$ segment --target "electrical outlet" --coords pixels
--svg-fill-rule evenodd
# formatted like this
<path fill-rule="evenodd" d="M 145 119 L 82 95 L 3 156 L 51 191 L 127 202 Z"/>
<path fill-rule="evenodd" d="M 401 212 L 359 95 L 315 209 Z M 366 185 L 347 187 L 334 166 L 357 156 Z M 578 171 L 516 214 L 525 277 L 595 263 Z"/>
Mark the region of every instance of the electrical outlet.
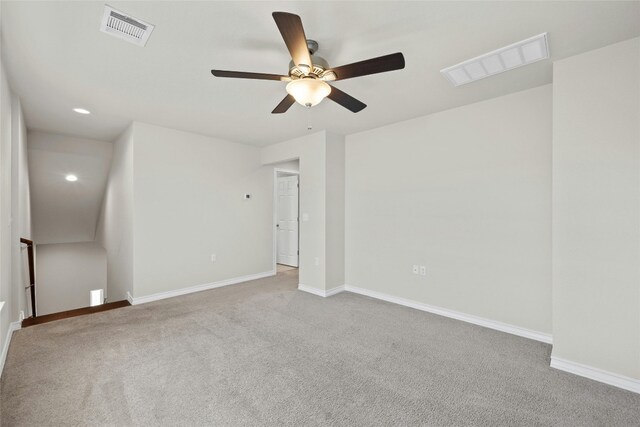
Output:
<path fill-rule="evenodd" d="M 422 276 L 426 276 L 426 266 L 420 266 L 420 275 Z"/>
<path fill-rule="evenodd" d="M 316 256 L 314 260 L 315 266 L 319 266 L 320 264 L 320 259 L 317 257 Z"/>
<path fill-rule="evenodd" d="M 417 265 L 413 265 L 412 270 L 413 274 L 419 274 L 419 266 Z"/>
<path fill-rule="evenodd" d="M 212 263 L 215 263 L 217 260 L 217 255 L 215 254 L 211 254 L 211 257 L 210 258 Z"/>

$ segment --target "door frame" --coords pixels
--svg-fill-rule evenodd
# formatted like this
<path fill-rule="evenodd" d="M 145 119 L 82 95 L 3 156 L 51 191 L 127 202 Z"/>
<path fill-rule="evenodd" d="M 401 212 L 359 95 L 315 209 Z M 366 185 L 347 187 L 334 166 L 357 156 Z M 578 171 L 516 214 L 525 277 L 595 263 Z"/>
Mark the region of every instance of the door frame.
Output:
<path fill-rule="evenodd" d="M 300 208 L 300 171 L 278 168 L 274 168 L 273 181 L 273 222 L 272 226 L 273 240 L 273 271 L 277 273 L 277 239 L 278 205 L 278 174 L 281 173 L 291 175 L 298 175 L 298 268 L 300 268 L 300 214 L 299 216 Z"/>

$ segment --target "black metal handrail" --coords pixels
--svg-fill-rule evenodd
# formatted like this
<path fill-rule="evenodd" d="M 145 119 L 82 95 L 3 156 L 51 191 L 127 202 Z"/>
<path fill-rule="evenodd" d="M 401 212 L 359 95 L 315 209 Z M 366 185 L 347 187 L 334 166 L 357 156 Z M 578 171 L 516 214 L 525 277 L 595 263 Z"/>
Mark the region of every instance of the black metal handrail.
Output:
<path fill-rule="evenodd" d="M 20 238 L 20 242 L 27 245 L 28 258 L 29 272 L 29 283 L 30 295 L 32 311 L 32 317 L 36 318 L 35 284 L 34 263 L 34 254 L 33 249 L 34 245 L 33 241 L 25 238 Z"/>

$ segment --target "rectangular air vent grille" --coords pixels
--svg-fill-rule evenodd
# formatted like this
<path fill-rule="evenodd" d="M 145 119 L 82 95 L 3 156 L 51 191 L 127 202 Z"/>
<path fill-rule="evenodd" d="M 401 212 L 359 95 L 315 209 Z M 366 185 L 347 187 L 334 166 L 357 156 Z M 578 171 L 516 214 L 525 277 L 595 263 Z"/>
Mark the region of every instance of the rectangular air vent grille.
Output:
<path fill-rule="evenodd" d="M 105 4 L 105 8 L 100 30 L 108 34 L 125 40 L 140 46 L 144 46 L 154 28 L 153 25 L 127 15 Z"/>
<path fill-rule="evenodd" d="M 547 37 L 547 32 L 527 39 L 482 55 L 441 70 L 441 73 L 455 86 L 459 86 L 535 62 L 549 58 L 549 51 Z"/>
<path fill-rule="evenodd" d="M 109 16 L 107 22 L 107 27 L 112 29 L 123 33 L 136 38 L 141 39 L 147 29 L 147 26 L 139 23 L 126 16 L 117 13 L 112 11 Z"/>

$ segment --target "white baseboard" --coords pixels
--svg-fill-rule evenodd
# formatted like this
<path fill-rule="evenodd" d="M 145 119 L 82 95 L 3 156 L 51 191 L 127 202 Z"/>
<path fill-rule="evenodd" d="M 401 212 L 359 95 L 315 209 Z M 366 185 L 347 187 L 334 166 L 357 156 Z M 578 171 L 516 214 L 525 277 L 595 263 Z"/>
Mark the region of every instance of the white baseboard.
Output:
<path fill-rule="evenodd" d="M 14 331 L 21 329 L 21 324 L 20 320 L 15 322 L 11 322 L 9 326 L 0 357 L 0 377 L 2 373 L 8 352 L 12 336 Z"/>
<path fill-rule="evenodd" d="M 299 284 L 298 287 L 299 290 L 313 294 L 322 297 L 328 297 L 344 291 L 345 287 L 344 285 L 333 288 L 326 291 L 301 284 Z"/>
<path fill-rule="evenodd" d="M 231 285 L 276 275 L 275 269 L 270 271 L 244 276 L 224 280 L 212 283 L 204 284 L 175 290 L 148 295 L 147 296 L 135 297 L 128 294 L 127 298 L 132 305 L 137 305 L 174 297 Z"/>
<path fill-rule="evenodd" d="M 133 297 L 129 291 L 127 291 L 126 296 L 127 301 L 132 305 L 134 304 L 134 302 Z"/>
<path fill-rule="evenodd" d="M 325 296 L 328 297 L 344 291 L 345 291 L 345 285 L 343 285 L 341 286 L 335 287 L 326 291 L 325 292 Z"/>
<path fill-rule="evenodd" d="M 349 285 L 345 285 L 344 290 L 393 303 L 451 318 L 500 331 L 546 343 L 552 344 L 552 336 L 549 334 L 524 328 L 509 324 L 447 309 L 418 302 L 370 290 Z"/>
<path fill-rule="evenodd" d="M 319 296 L 324 297 L 325 297 L 325 293 L 322 290 L 304 285 L 299 283 L 298 287 L 298 291 L 299 290 Z"/>
<path fill-rule="evenodd" d="M 557 357 L 551 356 L 551 360 L 550 367 L 590 379 L 640 394 L 640 380 L 607 371 L 579 363 Z"/>

